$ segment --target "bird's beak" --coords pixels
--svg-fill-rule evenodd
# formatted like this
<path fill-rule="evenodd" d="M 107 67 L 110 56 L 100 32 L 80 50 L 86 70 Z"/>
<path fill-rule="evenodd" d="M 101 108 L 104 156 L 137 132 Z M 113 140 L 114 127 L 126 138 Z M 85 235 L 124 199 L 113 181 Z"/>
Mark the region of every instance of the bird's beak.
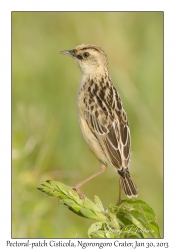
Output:
<path fill-rule="evenodd" d="M 66 50 L 64 51 L 60 51 L 60 54 L 66 55 L 74 57 L 76 57 L 76 55 L 74 51 L 75 50 Z"/>

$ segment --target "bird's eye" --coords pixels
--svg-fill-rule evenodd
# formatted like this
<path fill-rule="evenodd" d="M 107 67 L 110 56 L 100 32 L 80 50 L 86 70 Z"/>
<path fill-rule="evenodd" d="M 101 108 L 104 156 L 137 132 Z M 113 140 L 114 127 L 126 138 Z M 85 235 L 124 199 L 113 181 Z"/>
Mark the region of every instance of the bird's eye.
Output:
<path fill-rule="evenodd" d="M 86 58 L 90 55 L 88 54 L 90 53 L 86 52 L 82 55 Z"/>

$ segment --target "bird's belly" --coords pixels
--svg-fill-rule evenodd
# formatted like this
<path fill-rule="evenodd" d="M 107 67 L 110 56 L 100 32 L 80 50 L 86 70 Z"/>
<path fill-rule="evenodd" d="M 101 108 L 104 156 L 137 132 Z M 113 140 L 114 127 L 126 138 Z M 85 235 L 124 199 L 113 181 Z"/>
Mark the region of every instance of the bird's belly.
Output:
<path fill-rule="evenodd" d="M 79 121 L 81 130 L 84 138 L 86 142 L 91 150 L 95 155 L 98 159 L 106 164 L 108 164 L 108 162 L 107 158 L 104 153 L 99 143 L 99 142 L 93 133 L 90 129 L 86 122 L 87 121 L 80 116 L 79 117 Z"/>

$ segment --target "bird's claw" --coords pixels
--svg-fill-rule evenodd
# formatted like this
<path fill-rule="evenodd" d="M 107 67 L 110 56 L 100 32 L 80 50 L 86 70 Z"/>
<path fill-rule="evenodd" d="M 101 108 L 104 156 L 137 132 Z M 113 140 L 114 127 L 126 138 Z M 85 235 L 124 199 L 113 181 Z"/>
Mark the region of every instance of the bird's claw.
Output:
<path fill-rule="evenodd" d="M 85 199 L 85 195 L 80 191 L 80 189 L 75 186 L 71 188 L 76 191 L 80 198 L 84 200 Z"/>

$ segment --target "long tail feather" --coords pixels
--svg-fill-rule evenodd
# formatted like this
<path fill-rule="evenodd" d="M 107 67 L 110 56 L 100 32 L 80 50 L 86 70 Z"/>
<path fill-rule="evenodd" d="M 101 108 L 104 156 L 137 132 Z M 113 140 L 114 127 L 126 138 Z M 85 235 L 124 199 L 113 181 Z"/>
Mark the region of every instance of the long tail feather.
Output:
<path fill-rule="evenodd" d="M 128 196 L 129 198 L 136 197 L 138 194 L 138 190 L 136 186 L 131 177 L 128 169 L 123 169 L 119 171 L 118 172 L 120 176 L 120 184 L 123 190 L 127 197 Z"/>

